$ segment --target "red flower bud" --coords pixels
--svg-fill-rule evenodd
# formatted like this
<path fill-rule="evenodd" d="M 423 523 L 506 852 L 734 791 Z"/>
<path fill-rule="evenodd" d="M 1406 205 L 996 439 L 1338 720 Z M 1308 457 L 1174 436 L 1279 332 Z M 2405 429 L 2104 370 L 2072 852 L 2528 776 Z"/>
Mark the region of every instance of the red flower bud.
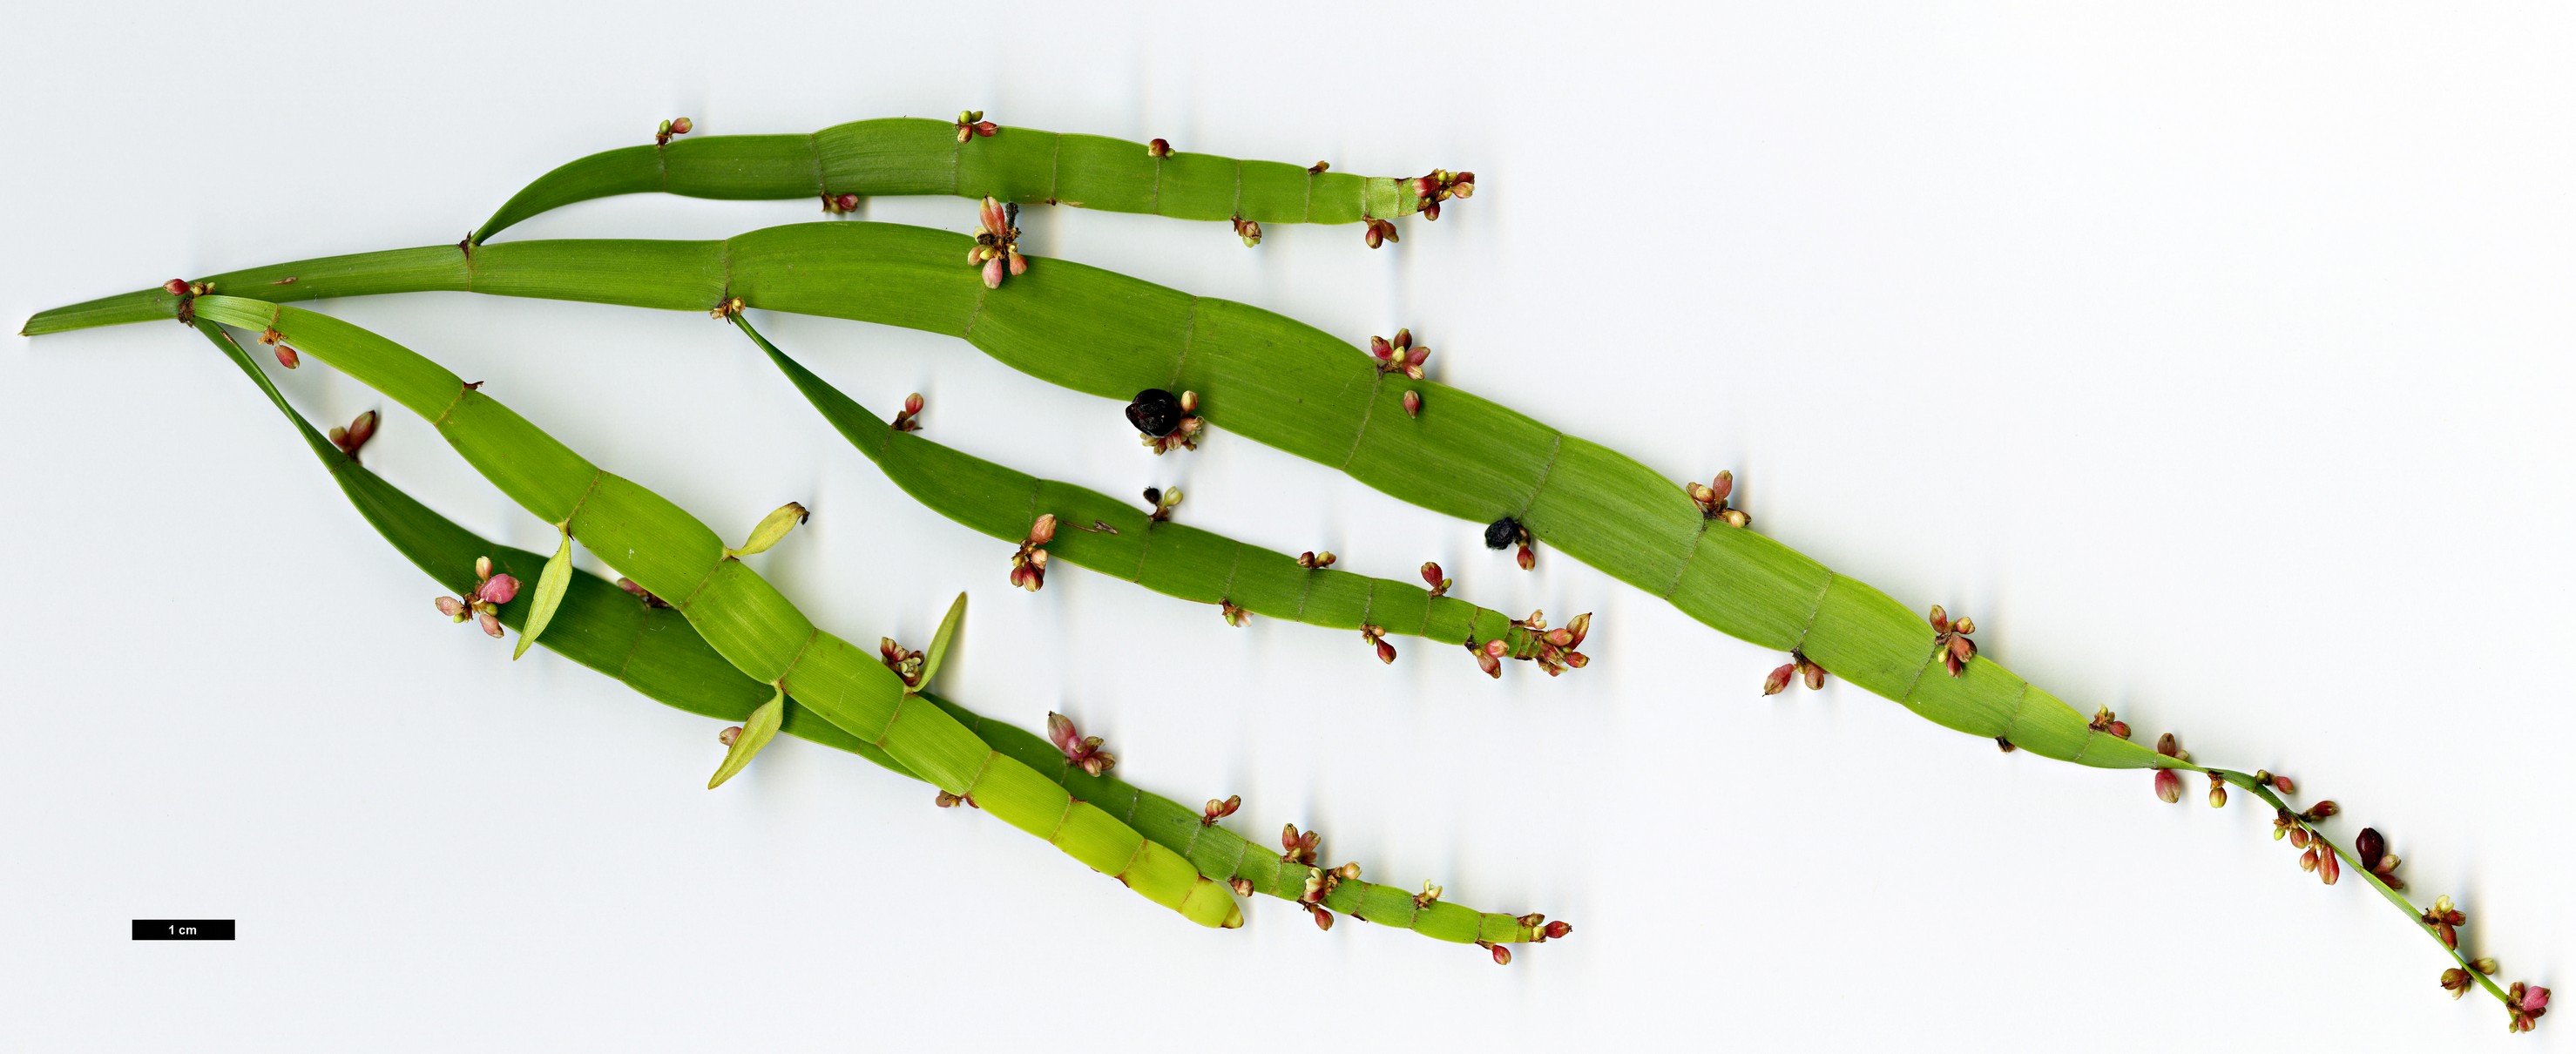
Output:
<path fill-rule="evenodd" d="M 2162 801 L 2169 804 L 2179 802 L 2182 790 L 2181 780 L 2173 769 L 2159 768 L 2155 771 L 2153 779 L 2155 794 Z"/>

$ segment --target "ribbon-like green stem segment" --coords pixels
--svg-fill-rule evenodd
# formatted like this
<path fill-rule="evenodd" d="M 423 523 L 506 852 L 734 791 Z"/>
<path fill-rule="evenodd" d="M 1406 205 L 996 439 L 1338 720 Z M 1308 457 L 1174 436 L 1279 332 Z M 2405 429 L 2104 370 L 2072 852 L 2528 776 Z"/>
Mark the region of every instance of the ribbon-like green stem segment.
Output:
<path fill-rule="evenodd" d="M 727 722 L 745 722 L 779 690 L 746 676 L 715 652 L 679 611 L 640 600 L 598 576 L 576 569 L 543 646 L 675 709 Z M 1037 733 L 989 719 L 933 693 L 920 696 L 962 723 L 991 746 L 1088 800 L 1112 809 L 1154 842 L 1188 857 L 1206 875 L 1249 881 L 1258 893 L 1295 903 L 1302 891 L 1303 868 L 1283 866 L 1277 854 L 1221 825 L 1202 824 L 1200 812 L 1107 775 L 1089 776 Z M 247 353 L 214 323 L 197 325 L 248 375 L 301 435 L 354 507 L 388 542 L 444 589 L 467 594 L 476 586 L 475 559 L 488 556 L 498 572 L 525 577 L 545 559 L 537 554 L 493 543 L 442 517 L 334 447 L 285 401 Z M 1451 942 L 1521 943 L 1536 936 L 1512 916 L 1480 912 L 1444 902 L 1416 910 L 1402 890 L 1363 882 L 1344 882 L 1322 901 L 1329 909 Z M 780 732 L 851 753 L 908 779 L 920 778 L 872 743 L 841 730 L 791 698 L 784 707 Z M 500 619 L 513 630 L 523 627 L 533 600 L 524 597 L 501 607 Z M 943 653 L 937 641 L 953 638 L 964 603 L 962 594 L 934 637 L 932 655 Z M 925 665 L 925 684 L 937 661 Z"/>
<path fill-rule="evenodd" d="M 216 290 L 275 300 L 446 289 L 704 311 L 738 296 L 750 307 L 863 320 L 959 336 L 1004 363 L 1063 386 L 1124 402 L 1144 388 L 1199 392 L 1199 415 L 1218 428 L 1333 466 L 1390 495 L 1479 524 L 1513 516 L 1543 544 L 1662 598 L 1713 628 L 1777 652 L 1797 651 L 1829 672 L 1946 727 L 2090 767 L 2147 768 L 2174 764 L 2149 748 L 2093 727 L 2085 714 L 1981 655 L 1954 678 L 1941 665 L 1942 646 L 1921 613 L 1766 536 L 1705 517 L 1671 475 L 1457 388 L 1383 372 L 1353 344 L 1260 308 L 1186 293 L 1063 260 L 1044 259 L 989 291 L 964 262 L 969 239 L 953 233 L 877 223 L 812 223 L 754 231 L 723 241 L 544 241 L 406 250 L 318 260 L 214 276 Z M 49 311 L 30 321 L 29 333 L 173 316 L 181 302 L 157 288 Z M 1418 419 L 1399 405 L 1409 390 L 1424 400 Z"/>
<path fill-rule="evenodd" d="M 248 329 L 268 329 L 430 420 L 469 463 L 524 508 L 580 537 L 635 581 L 680 610 L 718 652 L 754 679 L 778 686 L 844 730 L 867 738 L 912 771 L 953 794 L 972 797 L 991 813 L 1202 925 L 1233 927 L 1242 921 L 1230 890 L 1200 874 L 1191 862 L 981 740 L 942 710 L 912 704 L 901 680 L 869 654 L 817 628 L 755 571 L 731 556 L 709 528 L 668 501 L 583 459 L 483 392 L 410 350 L 344 321 L 256 300 L 210 295 L 195 298 L 195 312 L 202 319 Z"/>
<path fill-rule="evenodd" d="M 1155 519 L 1135 506 L 1073 484 L 1030 476 L 891 426 L 777 348 L 739 314 L 732 319 L 844 437 L 907 493 L 947 518 L 999 540 L 1023 538 L 1035 514 L 1053 513 L 1059 525 L 1049 556 L 1187 600 L 1229 604 L 1257 615 L 1347 631 L 1369 625 L 1454 646 L 1502 638 L 1516 657 L 1536 651 L 1534 635 L 1504 614 L 1411 584 L 1327 568 L 1305 568 L 1294 558 L 1187 525 Z"/>
<path fill-rule="evenodd" d="M 476 244 L 529 217 L 577 202 L 617 195 L 654 192 L 727 200 L 949 195 L 1032 204 L 1059 204 L 1193 220 L 1243 219 L 1263 223 L 1349 223 L 1406 216 L 1421 208 L 1409 180 L 1312 170 L 1305 166 L 1177 151 L 1157 157 L 1141 142 L 1004 125 L 993 135 L 958 139 L 955 123 L 915 118 L 886 118 L 845 123 L 807 135 L 698 136 L 604 151 L 560 166 L 518 192 L 471 237 Z"/>

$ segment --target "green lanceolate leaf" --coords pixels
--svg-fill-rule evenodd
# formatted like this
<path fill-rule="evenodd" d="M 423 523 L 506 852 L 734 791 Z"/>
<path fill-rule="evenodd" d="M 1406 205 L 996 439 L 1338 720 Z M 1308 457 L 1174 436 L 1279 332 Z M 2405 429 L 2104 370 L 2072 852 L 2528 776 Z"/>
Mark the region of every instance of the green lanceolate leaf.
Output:
<path fill-rule="evenodd" d="M 1242 915 L 1226 887 L 1200 874 L 1195 864 L 1015 759 L 1000 753 L 935 706 L 915 705 L 900 678 L 867 653 L 815 626 L 758 573 L 729 555 L 709 527 L 654 493 L 591 464 L 482 391 L 408 349 L 346 322 L 298 309 L 219 295 L 195 296 L 196 316 L 223 324 L 266 329 L 425 416 L 473 467 L 525 508 L 585 539 L 595 553 L 622 553 L 619 570 L 682 613 L 716 651 L 747 676 L 780 687 L 837 726 L 884 749 L 905 768 L 1119 881 L 1149 900 L 1210 927 L 1238 927 Z"/>
<path fill-rule="evenodd" d="M 1432 182 L 1331 172 L 1326 165 L 1305 166 L 1157 149 L 1147 143 L 976 122 L 979 127 L 961 137 L 966 121 L 892 118 L 850 122 L 807 135 L 700 136 L 610 150 L 564 164 L 518 192 L 471 238 L 478 245 L 508 226 L 563 205 L 614 195 L 655 192 L 728 200 L 819 198 L 827 212 L 845 213 L 866 197 L 902 195 L 955 195 L 1029 204 L 1048 203 L 1197 220 L 1238 220 L 1256 223 L 1350 223 L 1407 216 L 1436 201 L 1473 194 L 1473 173 L 1435 173 Z M 1243 235 L 1257 242 L 1257 228 Z"/>
<path fill-rule="evenodd" d="M 668 706 L 728 722 L 744 722 L 779 689 L 747 677 L 716 653 L 677 610 L 639 599 L 600 577 L 578 569 L 542 645 Z M 1303 868 L 1283 864 L 1278 854 L 1220 824 L 1203 823 L 1202 812 L 1108 776 L 1087 775 L 1040 735 L 974 713 L 936 694 L 921 695 L 998 751 L 1065 786 L 1085 801 L 1105 803 L 1155 843 L 1187 857 L 1208 875 L 1247 882 L 1256 893 L 1295 903 L 1302 896 Z M 339 451 L 289 407 L 249 355 L 212 323 L 197 325 L 242 369 L 296 428 L 357 510 L 386 540 L 445 589 L 461 593 L 473 587 L 475 560 L 488 556 L 501 573 L 528 576 L 543 558 L 534 553 L 494 544 L 447 520 Z M 1543 930 L 1523 917 L 1475 911 L 1452 903 L 1415 904 L 1401 888 L 1345 881 L 1323 899 L 1325 909 L 1452 942 L 1521 943 L 1540 939 Z M 780 730 L 785 734 L 850 752 L 905 778 L 922 779 L 874 744 L 840 729 L 789 698 Z M 501 619 L 514 628 L 523 625 L 527 604 L 505 605 Z M 954 627 L 962 610 L 962 597 L 942 626 Z"/>
<path fill-rule="evenodd" d="M 765 552 L 783 538 L 796 526 L 804 522 L 809 516 L 808 510 L 800 503 L 790 502 L 769 514 L 757 524 L 742 547 L 726 549 L 728 555 L 737 557 Z"/>
<path fill-rule="evenodd" d="M 546 562 L 537 581 L 530 614 L 513 652 L 513 660 L 522 657 L 548 627 L 569 585 L 572 569 L 572 539 L 568 532 L 561 537 L 556 553 Z"/>
<path fill-rule="evenodd" d="M 784 713 L 785 693 L 782 687 L 772 699 L 754 710 L 735 734 L 721 763 L 707 784 L 709 790 L 715 789 L 740 772 L 780 729 Z"/>
<path fill-rule="evenodd" d="M 1017 540 L 1026 534 L 1034 511 L 1056 515 L 1060 526 L 1048 548 L 1051 557 L 1181 598 L 1216 605 L 1229 616 L 1239 612 L 1343 630 L 1408 635 L 1455 646 L 1502 639 L 1508 656 L 1538 658 L 1550 647 L 1537 632 L 1511 617 L 1425 587 L 1328 568 L 1301 565 L 1298 559 L 1183 524 L 1156 518 L 1136 506 L 1070 483 L 1038 478 L 943 446 L 920 433 L 894 428 L 777 348 L 739 314 L 732 319 L 833 426 L 907 493 L 946 517 L 997 539 Z M 1397 650 L 1377 635 L 1362 633 L 1389 662 Z M 1165 491 L 1164 501 L 1176 500 L 1178 487 Z M 1548 669 L 1565 668 L 1555 657 Z"/>
<path fill-rule="evenodd" d="M 961 626 L 967 603 L 967 594 L 961 591 L 942 618 L 926 651 L 918 685 L 916 691 L 926 690 L 932 684 Z"/>

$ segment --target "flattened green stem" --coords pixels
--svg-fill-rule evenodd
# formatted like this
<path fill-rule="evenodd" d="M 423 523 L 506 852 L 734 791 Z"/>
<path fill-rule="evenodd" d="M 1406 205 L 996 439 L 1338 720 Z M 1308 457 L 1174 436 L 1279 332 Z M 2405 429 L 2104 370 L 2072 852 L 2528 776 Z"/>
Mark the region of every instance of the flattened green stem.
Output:
<path fill-rule="evenodd" d="M 568 204 L 615 195 L 655 192 L 727 200 L 949 195 L 1033 204 L 1059 204 L 1193 220 L 1243 219 L 1261 223 L 1352 223 L 1410 215 L 1421 207 L 1410 180 L 1313 171 L 1308 166 L 1181 152 L 1156 157 L 1143 142 L 1008 126 L 960 142 L 954 122 L 915 118 L 886 118 L 845 123 L 807 135 L 702 136 L 604 151 L 560 166 L 519 191 L 471 237 L 477 245 L 515 223 Z"/>
<path fill-rule="evenodd" d="M 1350 631 L 1368 625 L 1453 646 L 1502 638 L 1516 657 L 1534 654 L 1537 644 L 1530 630 L 1513 625 L 1510 616 L 1408 583 L 1326 568 L 1303 568 L 1294 558 L 1182 524 L 1156 520 L 1136 506 L 1075 485 L 1029 476 L 891 426 L 782 352 L 738 313 L 731 319 L 800 390 L 826 419 L 903 490 L 935 511 L 967 527 L 1004 541 L 1018 540 L 1038 513 L 1054 513 L 1060 524 L 1050 557 L 1189 600 L 1230 605 L 1267 617 Z"/>
<path fill-rule="evenodd" d="M 1676 481 L 1699 471 L 1666 473 L 1457 388 L 1380 372 L 1360 346 L 1256 307 L 1182 292 L 1064 260 L 1043 260 L 999 289 L 987 290 L 963 262 L 969 239 L 952 233 L 876 223 L 814 223 L 759 230 L 718 242 L 610 240 L 502 243 L 463 254 L 453 246 L 315 261 L 214 276 L 218 289 L 281 300 L 439 288 L 702 311 L 736 296 L 750 307 L 876 322 L 961 337 L 1005 364 L 1066 387 L 1124 402 L 1144 388 L 1197 391 L 1200 416 L 1225 431 L 1316 460 L 1401 499 L 1481 525 L 1509 515 L 1551 551 L 1575 558 L 1661 598 L 1717 630 L 1780 653 L 1798 652 L 1830 673 L 1946 727 L 2090 767 L 2147 768 L 2172 764 L 2150 748 L 2093 728 L 2085 714 L 1981 655 L 1954 678 L 1940 667 L 1940 642 L 1919 611 L 1761 534 L 1706 518 Z M 156 289 L 46 312 L 29 325 L 32 332 L 173 316 L 178 300 Z M 1400 409 L 1405 391 L 1422 395 L 1419 418 Z M 443 273 L 429 265 L 442 252 L 453 266 Z"/>
<path fill-rule="evenodd" d="M 420 355 L 351 324 L 294 308 L 210 294 L 194 301 L 198 318 L 243 328 L 277 330 L 283 338 L 429 419 L 469 463 L 522 506 L 588 540 L 596 554 L 618 554 L 621 571 L 684 614 L 715 649 L 743 673 L 784 689 L 843 730 L 864 737 L 946 792 L 975 798 L 985 810 L 1204 926 L 1238 926 L 1242 915 L 1226 887 L 1199 874 L 1193 864 L 1016 760 L 999 754 L 941 710 L 913 704 L 900 679 L 865 652 L 815 627 L 756 572 L 730 556 L 710 529 L 661 497 L 591 464 L 485 394 Z"/>
<path fill-rule="evenodd" d="M 676 709 L 724 721 L 744 722 L 779 689 L 747 677 L 716 653 L 678 611 L 645 603 L 599 576 L 576 570 L 544 646 Z M 1250 882 L 1259 893 L 1295 903 L 1303 890 L 1300 869 L 1280 866 L 1277 854 L 1221 825 L 1202 825 L 1199 812 L 1106 775 L 1091 777 L 1036 733 L 984 718 L 941 696 L 922 695 L 998 750 L 1091 801 L 1109 803 L 1130 824 L 1158 844 L 1188 857 L 1207 875 Z M 447 591 L 470 592 L 477 557 L 490 557 L 500 572 L 524 576 L 543 559 L 534 553 L 494 544 L 445 519 L 339 451 L 288 405 L 247 353 L 215 324 L 201 321 L 197 327 L 226 352 L 294 426 L 361 515 L 400 552 Z M 1511 915 L 1475 912 L 1452 904 L 1429 910 L 1379 911 L 1400 890 L 1357 882 L 1342 884 L 1324 903 L 1335 910 L 1453 942 L 1527 943 L 1537 935 Z M 780 728 L 785 734 L 853 753 L 905 778 L 921 779 L 872 743 L 841 730 L 790 698 Z M 942 654 L 939 640 L 952 639 L 965 602 L 962 593 L 935 634 L 931 654 Z M 513 629 L 523 626 L 530 603 L 520 599 L 502 607 L 500 618 Z M 939 660 L 934 657 L 925 668 L 925 684 Z"/>

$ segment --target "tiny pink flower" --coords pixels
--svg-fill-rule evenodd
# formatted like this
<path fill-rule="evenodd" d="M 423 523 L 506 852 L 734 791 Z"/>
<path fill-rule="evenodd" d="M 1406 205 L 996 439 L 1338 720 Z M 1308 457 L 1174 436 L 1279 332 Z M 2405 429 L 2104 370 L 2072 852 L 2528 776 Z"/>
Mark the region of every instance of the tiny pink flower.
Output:
<path fill-rule="evenodd" d="M 485 580 L 476 591 L 475 599 L 481 602 L 496 605 L 506 605 L 514 599 L 519 589 L 519 582 L 512 576 L 503 574 L 493 576 Z"/>

